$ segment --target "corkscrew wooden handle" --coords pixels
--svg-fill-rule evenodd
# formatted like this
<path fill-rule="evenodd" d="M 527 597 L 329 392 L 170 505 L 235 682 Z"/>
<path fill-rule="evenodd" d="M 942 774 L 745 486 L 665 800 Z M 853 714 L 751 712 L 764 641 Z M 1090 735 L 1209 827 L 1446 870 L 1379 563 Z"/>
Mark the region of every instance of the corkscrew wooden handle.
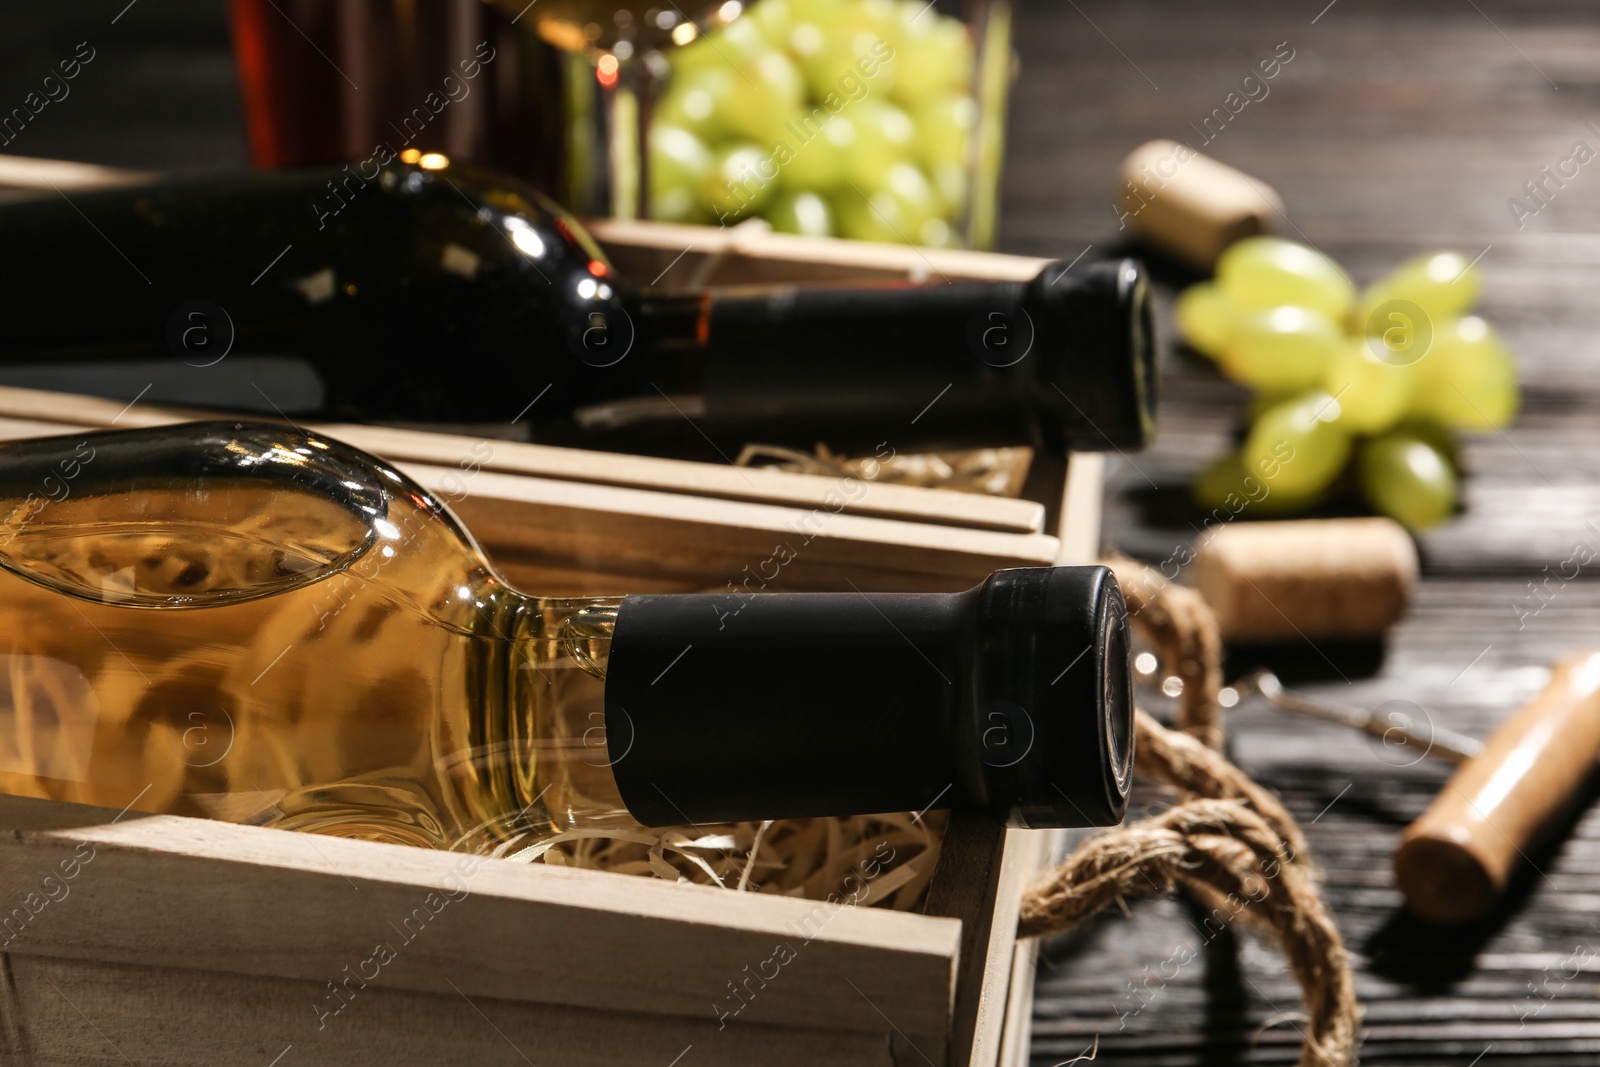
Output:
<path fill-rule="evenodd" d="M 1482 753 L 1460 766 L 1425 813 L 1406 829 L 1394 856 L 1395 879 L 1412 913 L 1440 924 L 1459 924 L 1485 916 L 1504 889 L 1516 864 L 1555 816 L 1559 815 L 1600 758 L 1600 652 L 1589 652 L 1559 661 L 1545 690 L 1506 721 L 1487 742 Z"/>

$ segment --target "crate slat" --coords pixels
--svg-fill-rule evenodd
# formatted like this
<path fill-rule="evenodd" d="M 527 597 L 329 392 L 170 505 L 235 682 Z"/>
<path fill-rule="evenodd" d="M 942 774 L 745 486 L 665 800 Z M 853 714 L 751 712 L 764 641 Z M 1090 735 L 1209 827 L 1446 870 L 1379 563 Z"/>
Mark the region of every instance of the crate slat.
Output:
<path fill-rule="evenodd" d="M 351 973 L 378 971 L 377 987 L 486 997 L 717 1021 L 714 1004 L 737 1005 L 727 985 L 759 972 L 781 941 L 795 950 L 766 991 L 757 987 L 735 1021 L 878 1033 L 886 1014 L 909 1033 L 941 1033 L 947 1023 L 960 923 L 953 919 L 880 911 L 536 864 L 515 864 L 405 846 L 293 833 L 178 816 L 148 815 L 26 798 L 0 797 L 0 903 L 0 936 L 6 952 L 340 984 Z M 364 964 L 384 941 L 394 949 L 394 961 L 372 967 Z M 50 876 L 58 899 L 34 909 Z M 842 976 L 872 997 L 869 1004 Z"/>
<path fill-rule="evenodd" d="M 940 1062 L 945 1047 L 939 1035 L 901 1036 L 884 1023 L 880 1033 L 852 1033 L 734 1021 L 721 1030 L 713 1019 L 651 1016 L 447 993 L 441 995 L 372 986 L 353 997 L 344 1011 L 319 1027 L 313 1005 L 323 983 L 45 957 L 10 956 L 0 1053 L 33 1067 L 126 1067 L 130 1063 L 185 1067 L 248 1063 L 263 1067 L 342 1067 L 409 1063 L 581 1067 L 611 1067 L 617 1063 L 671 1065 L 742 1067 L 755 1063 L 776 1067 L 893 1067 L 897 1064 Z M 914 1041 L 897 1060 L 890 1047 Z"/>
<path fill-rule="evenodd" d="M 618 454 L 367 425 L 310 423 L 304 426 L 395 461 L 414 461 L 458 469 L 467 463 L 481 470 L 644 489 L 710 498 L 785 503 L 800 507 L 835 507 L 850 514 L 936 523 L 951 527 L 1035 534 L 1043 529 L 1044 507 L 1036 502 L 875 482 L 858 496 L 840 491 L 840 479 L 761 468 L 743 468 L 707 463 Z M 0 417 L 31 423 L 29 436 L 82 426 L 130 428 L 165 425 L 201 418 L 234 418 L 238 415 L 149 404 L 132 405 L 103 398 L 12 387 L 0 387 Z M 59 424 L 63 429 L 50 431 L 49 424 Z"/>
<path fill-rule="evenodd" d="M 940 282 L 944 280 L 1027 281 L 1038 275 L 1052 260 L 955 249 L 937 249 L 830 238 L 816 238 L 773 232 L 758 224 L 718 227 L 594 218 L 584 223 L 624 276 L 658 289 L 693 288 L 719 284 L 870 282 L 904 280 Z"/>

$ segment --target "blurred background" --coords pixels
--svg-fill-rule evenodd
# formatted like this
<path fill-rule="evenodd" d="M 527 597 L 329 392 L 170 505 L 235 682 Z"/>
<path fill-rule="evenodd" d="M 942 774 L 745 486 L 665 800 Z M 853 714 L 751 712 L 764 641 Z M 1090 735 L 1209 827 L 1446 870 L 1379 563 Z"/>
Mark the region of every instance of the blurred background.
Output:
<path fill-rule="evenodd" d="M 1105 544 L 1153 563 L 1169 558 L 1195 535 L 1203 513 L 1189 498 L 1194 476 L 1236 439 L 1250 394 L 1174 340 L 1173 295 L 1199 275 L 1133 242 L 1117 220 L 1117 166 L 1132 149 L 1153 138 L 1181 139 L 1275 188 L 1284 202 L 1276 233 L 1320 248 L 1363 285 L 1420 253 L 1453 248 L 1482 272 L 1481 310 L 1514 354 L 1521 373 L 1521 411 L 1508 427 L 1460 436 L 1460 512 L 1418 535 L 1425 577 L 1411 614 L 1385 644 L 1280 649 L 1270 662 L 1286 682 L 1353 706 L 1388 710 L 1478 736 L 1544 685 L 1547 664 L 1563 651 L 1600 645 L 1600 599 L 1588 568 L 1549 582 L 1576 546 L 1600 544 L 1600 164 L 1574 162 L 1560 183 L 1544 182 L 1544 169 L 1600 149 L 1600 26 L 1592 3 L 1471 0 L 1192 3 L 1073 0 L 1021 4 L 1012 30 L 1002 172 L 992 244 L 1001 251 L 1062 258 L 1148 252 L 1158 285 L 1164 394 L 1158 442 L 1145 453 L 1110 458 Z M 1585 948 L 1600 942 L 1600 821 L 1588 815 L 1530 859 L 1512 894 L 1491 919 L 1462 931 L 1433 931 L 1401 912 L 1387 861 L 1397 832 L 1427 805 L 1449 770 L 1356 736 L 1246 708 L 1232 714 L 1233 757 L 1283 797 L 1306 826 L 1335 916 L 1355 957 L 1369 1031 L 1362 1059 L 1373 1064 L 1588 1064 L 1600 1057 L 1600 955 Z M 208 0 L 98 0 L 94 3 L 9 5 L 0 22 L 0 109 L 21 101 L 57 62 L 87 40 L 96 54 L 61 98 L 0 148 L 1 152 L 150 170 L 197 171 L 243 167 L 250 155 L 226 5 Z M 1039 968 L 1033 1062 L 1044 1067 L 1093 1051 L 1101 1062 L 1156 1064 L 1291 1063 L 1298 1055 L 1297 990 L 1277 952 L 1245 935 L 1204 938 L 1191 905 L 1149 902 L 1050 943 Z M 1264 56 L 1292 54 L 1269 84 L 1218 129 L 1202 126 Z M 1253 664 L 1235 654 L 1230 677 Z M 1184 948 L 1197 962 L 1171 965 Z"/>

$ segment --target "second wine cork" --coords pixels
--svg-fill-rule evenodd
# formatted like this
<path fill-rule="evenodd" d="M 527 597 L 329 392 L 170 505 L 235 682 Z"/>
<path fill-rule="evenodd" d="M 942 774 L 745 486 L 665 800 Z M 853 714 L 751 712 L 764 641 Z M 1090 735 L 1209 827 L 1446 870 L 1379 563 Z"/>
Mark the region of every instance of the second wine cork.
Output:
<path fill-rule="evenodd" d="M 1426 812 L 1406 829 L 1393 858 L 1396 882 L 1411 912 L 1438 924 L 1468 923 L 1487 914 L 1506 887 L 1516 864 L 1571 801 L 1600 757 L 1600 652 L 1587 652 L 1558 662 L 1544 691 L 1505 722 L 1488 741 L 1481 753 L 1458 768 Z"/>
<path fill-rule="evenodd" d="M 1216 528 L 1195 554 L 1194 584 L 1215 615 L 1224 640 L 1245 643 L 1267 643 L 1308 639 L 1360 639 L 1380 636 L 1406 612 L 1418 575 L 1418 561 L 1414 544 L 1403 528 L 1387 518 L 1343 519 L 1237 523 Z"/>
<path fill-rule="evenodd" d="M 1283 210 L 1281 199 L 1269 186 L 1182 143 L 1158 139 L 1140 146 L 1127 156 L 1119 170 L 1117 197 L 1119 226 L 1133 228 L 1140 236 L 1201 270 L 1210 270 L 1223 250 L 1237 240 L 1267 232 Z"/>

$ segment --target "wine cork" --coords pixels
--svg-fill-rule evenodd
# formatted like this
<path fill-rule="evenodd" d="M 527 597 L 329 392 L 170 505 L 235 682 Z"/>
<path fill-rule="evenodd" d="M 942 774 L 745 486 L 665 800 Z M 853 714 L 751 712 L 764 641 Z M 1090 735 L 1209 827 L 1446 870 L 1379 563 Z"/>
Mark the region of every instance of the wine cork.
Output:
<path fill-rule="evenodd" d="M 1505 888 L 1517 861 L 1529 850 L 1542 832 L 1568 805 L 1600 757 L 1600 652 L 1587 652 L 1559 662 L 1546 689 L 1501 726 L 1480 754 L 1459 767 L 1425 813 L 1405 830 L 1393 859 L 1396 882 L 1411 912 L 1439 925 L 1469 922 L 1486 915 Z"/>
<path fill-rule="evenodd" d="M 1132 228 L 1137 234 L 1172 255 L 1208 272 L 1226 247 L 1239 239 L 1267 232 L 1282 213 L 1282 200 L 1269 186 L 1178 142 L 1156 139 L 1130 152 L 1119 169 L 1116 197 L 1119 226 Z"/>
<path fill-rule="evenodd" d="M 1381 636 L 1406 610 L 1417 578 L 1418 560 L 1412 540 L 1402 527 L 1387 518 L 1238 523 L 1217 528 L 1196 552 L 1194 585 L 1215 614 L 1223 640 L 1241 643 L 1269 643 L 1307 639 L 1357 639 Z"/>

